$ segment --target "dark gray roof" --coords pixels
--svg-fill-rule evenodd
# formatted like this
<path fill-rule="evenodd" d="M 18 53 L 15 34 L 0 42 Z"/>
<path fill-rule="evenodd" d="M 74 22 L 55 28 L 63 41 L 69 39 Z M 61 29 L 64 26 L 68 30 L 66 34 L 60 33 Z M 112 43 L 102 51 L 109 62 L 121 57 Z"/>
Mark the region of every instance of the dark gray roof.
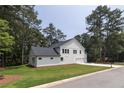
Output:
<path fill-rule="evenodd" d="M 73 39 L 71 39 L 64 41 L 60 41 L 57 43 L 51 45 L 50 48 L 54 48 L 59 47 L 64 44 Z"/>
<path fill-rule="evenodd" d="M 48 48 L 44 48 L 39 46 L 35 47 L 33 45 L 31 48 L 33 52 L 33 54 L 31 55 L 40 56 L 60 56 L 60 52 L 59 54 L 60 50 L 59 47 L 64 44 L 73 39 L 68 39 L 70 40 L 62 41 L 61 41 L 52 45 Z"/>
<path fill-rule="evenodd" d="M 32 47 L 33 55 L 38 56 L 59 56 L 54 50 L 53 48 L 49 48 L 37 47 Z"/>

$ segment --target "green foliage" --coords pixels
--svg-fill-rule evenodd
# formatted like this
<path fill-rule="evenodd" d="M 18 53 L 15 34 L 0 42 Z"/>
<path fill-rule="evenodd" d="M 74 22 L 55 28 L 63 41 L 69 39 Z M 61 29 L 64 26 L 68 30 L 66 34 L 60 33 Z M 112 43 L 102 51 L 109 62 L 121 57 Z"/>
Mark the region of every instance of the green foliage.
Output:
<path fill-rule="evenodd" d="M 10 35 L 9 35 L 8 31 L 10 30 L 9 25 L 9 23 L 5 20 L 0 19 L 0 52 L 6 52 L 7 53 L 12 51 L 12 46 L 14 43 L 14 37 Z"/>
<path fill-rule="evenodd" d="M 6 32 L 10 30 L 9 25 L 9 23 L 5 20 L 0 19 L 0 32 L 5 32 L 6 30 Z"/>
<path fill-rule="evenodd" d="M 5 20 L 7 21 L 1 21 L 0 19 L 0 31 L 3 30 L 9 33 L 9 35 L 13 37 L 15 42 L 13 46 L 12 47 L 13 49 L 10 54 L 13 60 L 11 61 L 16 63 L 12 63 L 14 64 L 18 63 L 16 64 L 23 63 L 21 64 L 28 62 L 29 50 L 30 52 L 31 46 L 48 46 L 48 43 L 50 46 L 53 43 L 57 42 L 58 40 L 62 40 L 66 37 L 61 30 L 55 28 L 53 24 L 50 24 L 49 27 L 45 28 L 45 33 L 42 33 L 41 24 L 42 21 L 37 17 L 38 15 L 37 11 L 35 11 L 34 7 L 36 6 L 30 5 L 3 5 L 1 6 L 0 7 L 0 18 Z M 9 25 L 8 23 L 9 21 Z M 52 40 L 52 43 L 51 42 Z"/>
<path fill-rule="evenodd" d="M 12 46 L 14 43 L 14 37 L 10 36 L 7 32 L 0 32 L 0 51 L 3 52 L 11 52 L 12 48 Z"/>
<path fill-rule="evenodd" d="M 48 41 L 48 46 L 52 45 L 52 44 L 57 42 L 61 40 L 64 40 L 66 36 L 67 35 L 63 35 L 65 34 L 60 30 L 55 28 L 53 24 L 51 23 L 50 22 L 49 27 L 45 27 L 47 28 L 43 29 L 43 33 L 44 33 Z"/>
<path fill-rule="evenodd" d="M 11 55 L 15 55 L 15 61 L 20 60 L 22 60 L 22 65 L 23 63 L 23 62 L 27 62 L 29 51 L 32 45 L 35 45 L 40 44 L 41 46 L 45 46 L 45 42 L 44 37 L 40 32 L 41 28 L 41 19 L 40 21 L 37 17 L 38 13 L 34 10 L 34 6 L 30 5 L 29 6 L 25 5 L 16 6 L 10 5 L 12 6 L 7 5 L 9 6 L 0 6 L 0 18 L 7 20 L 9 23 L 9 27 L 12 29 L 8 31 L 9 34 L 15 38 L 15 44 L 13 46 L 13 52 L 12 50 Z"/>
<path fill-rule="evenodd" d="M 119 10 L 121 9 L 117 9 L 111 10 L 109 7 L 105 6 L 98 6 L 95 10 L 94 9 L 90 15 L 86 17 L 87 26 L 88 34 L 86 33 L 82 34 L 79 39 L 80 42 L 84 45 L 85 45 L 88 53 L 88 59 L 90 59 L 90 61 L 97 61 L 97 60 L 101 61 L 105 61 L 106 56 L 109 60 L 114 61 L 119 61 L 118 59 L 118 55 L 123 52 L 124 52 L 124 44 L 123 46 L 124 40 L 123 28 L 124 22 L 123 24 L 124 18 L 122 15 L 123 11 Z M 87 42 L 87 43 L 82 42 L 82 38 Z M 85 34 L 89 35 L 87 36 L 88 38 L 85 37 Z"/>

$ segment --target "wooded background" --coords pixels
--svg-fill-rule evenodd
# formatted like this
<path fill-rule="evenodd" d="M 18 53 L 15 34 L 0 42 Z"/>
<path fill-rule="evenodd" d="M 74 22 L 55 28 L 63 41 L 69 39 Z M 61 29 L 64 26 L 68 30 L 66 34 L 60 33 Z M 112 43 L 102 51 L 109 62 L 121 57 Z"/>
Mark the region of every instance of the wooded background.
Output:
<path fill-rule="evenodd" d="M 42 19 L 38 19 L 38 12 L 33 8 L 36 7 L 32 5 L 28 5 L 20 6 L 21 5 L 14 6 L 10 5 L 12 6 L 0 6 L 0 53 L 3 54 L 4 60 L 2 64 L 2 66 L 18 65 L 25 64 L 28 62 L 29 52 L 31 48 L 31 46 L 35 46 L 48 47 L 52 44 L 62 40 L 65 40 L 66 36 L 60 29 L 54 26 L 54 24 L 50 23 L 49 23 L 48 27 L 44 28 L 42 28 Z M 87 27 L 86 26 L 87 32 L 80 35 L 75 36 L 76 39 L 80 41 L 82 45 L 86 48 L 86 50 L 88 57 L 88 62 L 117 62 L 123 62 L 124 60 L 124 17 L 122 16 L 123 10 L 117 9 L 112 10 L 112 9 L 107 6 L 98 6 L 90 15 L 86 17 L 86 21 Z"/>

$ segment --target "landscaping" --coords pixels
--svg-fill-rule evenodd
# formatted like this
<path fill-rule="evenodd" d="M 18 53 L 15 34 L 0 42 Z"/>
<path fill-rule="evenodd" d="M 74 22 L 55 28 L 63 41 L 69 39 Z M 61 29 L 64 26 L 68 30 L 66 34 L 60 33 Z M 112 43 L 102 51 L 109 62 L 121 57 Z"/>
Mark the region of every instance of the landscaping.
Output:
<path fill-rule="evenodd" d="M 49 67 L 45 67 L 35 68 L 29 67 L 25 65 L 17 66 L 10 67 L 3 69 L 0 70 L 0 75 L 3 75 L 3 77 L 1 80 L 0 78 L 0 82 L 6 81 L 6 83 L 0 83 L 0 87 L 15 88 L 19 88 L 32 87 L 34 86 L 43 84 L 55 81 L 64 79 L 72 77 L 81 75 L 90 73 L 102 70 L 109 69 L 109 67 L 101 67 L 95 66 L 81 65 L 75 64 L 71 64 L 69 65 L 53 66 Z M 3 80 L 10 77 L 12 77 L 13 76 L 17 76 L 13 78 L 15 80 L 12 80 L 12 78 L 7 83 L 7 80 Z M 5 75 L 6 78 L 4 78 Z"/>

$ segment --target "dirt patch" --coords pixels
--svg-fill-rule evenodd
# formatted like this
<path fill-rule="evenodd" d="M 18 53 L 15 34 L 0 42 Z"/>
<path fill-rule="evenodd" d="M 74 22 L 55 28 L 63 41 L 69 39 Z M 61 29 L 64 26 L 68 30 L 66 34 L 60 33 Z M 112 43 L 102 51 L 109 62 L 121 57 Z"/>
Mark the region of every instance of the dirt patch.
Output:
<path fill-rule="evenodd" d="M 6 68 L 0 67 L 0 70 L 4 70 Z"/>
<path fill-rule="evenodd" d="M 0 85 L 6 84 L 10 82 L 15 81 L 21 79 L 19 75 L 4 75 L 2 76 L 1 74 L 0 79 Z"/>

